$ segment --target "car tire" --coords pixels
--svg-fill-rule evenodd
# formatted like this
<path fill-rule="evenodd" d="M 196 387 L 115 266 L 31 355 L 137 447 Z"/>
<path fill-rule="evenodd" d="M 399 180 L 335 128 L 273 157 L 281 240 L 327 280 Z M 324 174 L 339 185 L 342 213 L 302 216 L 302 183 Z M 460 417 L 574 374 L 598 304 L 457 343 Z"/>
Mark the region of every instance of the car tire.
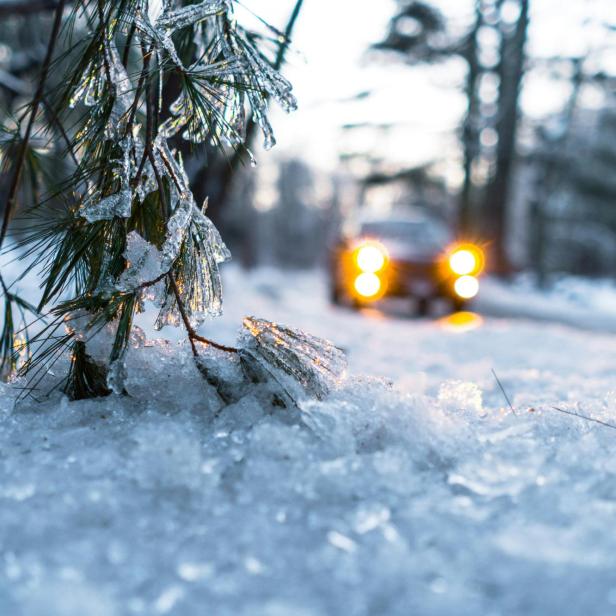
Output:
<path fill-rule="evenodd" d="M 453 299 L 452 301 L 452 305 L 454 312 L 460 312 L 465 311 L 467 307 L 467 303 L 465 300 L 457 299 Z"/>
<path fill-rule="evenodd" d="M 343 295 L 338 285 L 334 282 L 331 282 L 329 290 L 329 295 L 330 301 L 333 305 L 340 306 L 343 304 Z"/>
<path fill-rule="evenodd" d="M 424 317 L 428 316 L 430 312 L 430 308 L 431 304 L 430 299 L 426 298 L 418 298 L 416 304 L 416 312 L 417 316 Z"/>

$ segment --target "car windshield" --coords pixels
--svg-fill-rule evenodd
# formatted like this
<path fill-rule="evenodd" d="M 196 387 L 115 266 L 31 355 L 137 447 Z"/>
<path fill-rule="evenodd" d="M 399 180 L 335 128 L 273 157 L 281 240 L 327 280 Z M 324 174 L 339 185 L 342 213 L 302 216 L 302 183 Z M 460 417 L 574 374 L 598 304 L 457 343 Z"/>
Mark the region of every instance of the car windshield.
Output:
<path fill-rule="evenodd" d="M 412 245 L 425 250 L 440 250 L 449 242 L 450 235 L 446 227 L 436 221 L 421 220 L 419 221 L 383 221 L 364 223 L 361 228 L 362 235 L 377 238 L 386 242 L 388 240 Z"/>

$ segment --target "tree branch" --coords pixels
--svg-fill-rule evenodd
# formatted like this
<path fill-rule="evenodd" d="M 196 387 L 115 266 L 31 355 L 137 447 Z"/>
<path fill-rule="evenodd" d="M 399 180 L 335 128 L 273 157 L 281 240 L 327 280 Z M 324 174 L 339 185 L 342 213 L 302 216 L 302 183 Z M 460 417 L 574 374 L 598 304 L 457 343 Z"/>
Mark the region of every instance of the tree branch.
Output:
<path fill-rule="evenodd" d="M 33 100 L 29 119 L 17 158 L 15 169 L 4 210 L 2 226 L 0 232 L 0 250 L 7 235 L 8 226 L 13 214 L 20 181 L 33 128 L 39 108 L 43 98 L 46 82 L 55 47 L 61 26 L 65 0 L 59 0 L 56 6 L 54 22 L 38 86 Z"/>
<path fill-rule="evenodd" d="M 168 278 L 175 296 L 179 311 L 186 330 L 188 335 L 194 357 L 198 357 L 198 352 L 195 343 L 197 341 L 222 351 L 229 353 L 238 353 L 238 349 L 222 345 L 201 336 L 196 332 L 191 323 L 182 300 L 181 295 L 173 274 L 169 273 Z"/>

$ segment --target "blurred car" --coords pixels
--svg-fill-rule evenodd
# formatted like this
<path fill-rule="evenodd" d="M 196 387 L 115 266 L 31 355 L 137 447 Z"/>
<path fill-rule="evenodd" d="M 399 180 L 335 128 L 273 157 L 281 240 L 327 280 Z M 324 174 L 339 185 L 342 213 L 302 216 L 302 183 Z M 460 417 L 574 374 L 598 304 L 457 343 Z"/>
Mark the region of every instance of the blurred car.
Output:
<path fill-rule="evenodd" d="M 479 246 L 471 243 L 455 241 L 453 234 L 448 227 L 438 220 L 427 216 L 408 218 L 371 220 L 360 225 L 358 232 L 341 238 L 331 251 L 330 270 L 330 293 L 332 302 L 336 304 L 346 304 L 356 307 L 365 306 L 388 297 L 404 297 L 416 300 L 418 313 L 424 314 L 428 312 L 432 301 L 438 299 L 448 300 L 456 310 L 462 310 L 468 302 L 478 294 L 480 285 L 479 278 L 485 266 L 484 252 Z"/>

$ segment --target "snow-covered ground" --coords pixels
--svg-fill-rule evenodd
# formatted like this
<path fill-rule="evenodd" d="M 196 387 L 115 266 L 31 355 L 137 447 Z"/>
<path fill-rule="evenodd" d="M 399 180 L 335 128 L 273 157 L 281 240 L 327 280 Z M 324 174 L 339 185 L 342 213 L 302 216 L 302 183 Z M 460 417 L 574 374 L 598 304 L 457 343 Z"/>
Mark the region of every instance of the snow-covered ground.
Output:
<path fill-rule="evenodd" d="M 543 322 L 470 316 L 466 319 L 411 320 L 373 310 L 358 314 L 328 306 L 320 278 L 263 270 L 249 277 L 232 268 L 226 278 L 226 315 L 203 330 L 220 341 L 232 343 L 245 313 L 272 319 L 327 337 L 349 352 L 350 375 L 326 401 L 305 403 L 300 411 L 274 410 L 256 385 L 236 404 L 225 408 L 195 370 L 186 346 L 148 345 L 132 350 L 127 387 L 132 396 L 71 403 L 61 398 L 13 407 L 14 389 L 5 386 L 0 411 L 0 614 L 8 616 L 180 616 L 567 615 L 614 615 L 616 605 L 616 430 L 553 410 L 554 406 L 616 424 L 616 336 Z M 515 407 L 511 413 L 491 371 L 495 370 Z"/>
<path fill-rule="evenodd" d="M 494 279 L 485 279 L 482 283 L 482 291 L 476 302 L 477 309 L 484 313 L 494 316 L 508 316 L 558 322 L 589 330 L 616 332 L 616 286 L 612 280 L 591 280 L 578 277 L 566 276 L 554 282 L 548 290 L 538 291 L 531 277 L 522 275 L 508 284 Z"/>

